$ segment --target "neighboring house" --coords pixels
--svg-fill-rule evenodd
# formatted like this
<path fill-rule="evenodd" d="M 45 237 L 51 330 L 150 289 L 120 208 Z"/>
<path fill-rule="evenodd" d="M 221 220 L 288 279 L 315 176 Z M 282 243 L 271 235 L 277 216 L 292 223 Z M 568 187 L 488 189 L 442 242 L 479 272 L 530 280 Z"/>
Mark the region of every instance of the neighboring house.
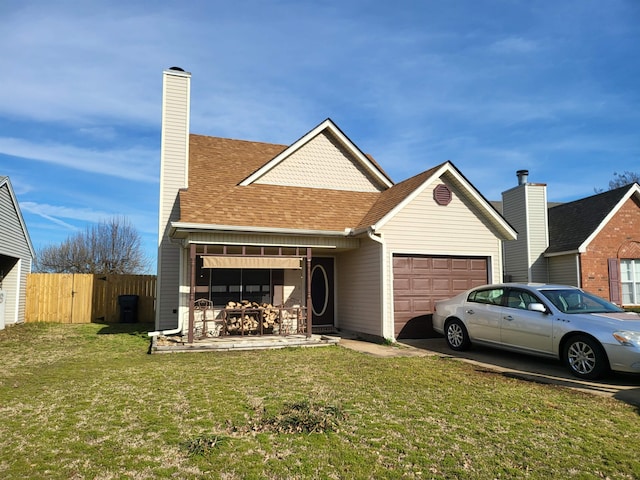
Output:
<path fill-rule="evenodd" d="M 35 254 L 14 192 L 8 177 L 0 176 L 0 329 L 4 329 L 5 325 L 24 322 L 27 276 L 30 272 Z"/>
<path fill-rule="evenodd" d="M 516 238 L 516 232 L 451 162 L 445 162 L 395 185 L 375 161 L 360 150 L 329 118 L 290 145 L 278 145 L 189 134 L 190 74 L 174 67 L 164 72 L 163 87 L 158 283 L 156 328 L 164 333 L 184 333 L 192 328 L 194 303 L 203 299 L 222 309 L 229 300 L 265 301 L 276 305 L 309 307 L 313 332 L 338 329 L 376 338 L 390 339 L 428 335 L 434 299 L 446 298 L 470 287 L 502 279 L 502 241 Z"/>
<path fill-rule="evenodd" d="M 548 282 L 578 286 L 610 301 L 627 306 L 640 305 L 640 186 L 636 183 L 571 202 L 552 205 L 547 203 L 545 184 L 528 182 L 528 172 L 521 169 L 518 173 L 518 186 L 503 193 L 502 214 L 519 233 L 518 241 L 504 243 L 506 280 L 521 282 Z"/>

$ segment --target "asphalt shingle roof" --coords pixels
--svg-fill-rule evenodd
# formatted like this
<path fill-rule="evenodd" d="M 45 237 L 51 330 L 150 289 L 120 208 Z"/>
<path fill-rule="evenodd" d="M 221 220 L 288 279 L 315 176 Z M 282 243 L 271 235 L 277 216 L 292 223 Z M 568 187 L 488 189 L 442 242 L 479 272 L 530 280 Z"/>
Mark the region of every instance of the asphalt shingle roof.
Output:
<path fill-rule="evenodd" d="M 602 223 L 606 217 L 625 195 L 632 186 L 629 185 L 568 203 L 564 203 L 548 209 L 549 233 L 549 246 L 545 253 L 556 253 L 577 250 Z"/>
<path fill-rule="evenodd" d="M 392 210 L 420 186 L 442 166 L 439 165 L 394 185 L 390 188 L 378 194 L 378 198 L 358 224 L 358 228 L 368 227 L 375 224 Z"/>
<path fill-rule="evenodd" d="M 331 231 L 340 231 L 357 226 L 382 194 L 375 192 L 362 192 L 257 184 L 238 186 L 240 182 L 287 148 L 288 146 L 196 135 L 190 135 L 189 188 L 180 192 L 180 221 L 185 223 Z"/>

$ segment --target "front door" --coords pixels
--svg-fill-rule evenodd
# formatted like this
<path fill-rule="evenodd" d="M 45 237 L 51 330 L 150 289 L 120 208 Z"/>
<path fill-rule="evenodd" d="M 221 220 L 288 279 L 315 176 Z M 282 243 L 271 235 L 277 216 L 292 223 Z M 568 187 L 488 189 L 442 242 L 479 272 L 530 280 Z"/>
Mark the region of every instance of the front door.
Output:
<path fill-rule="evenodd" d="M 334 327 L 334 259 L 327 257 L 312 257 L 311 280 L 312 322 L 312 332 L 317 333 L 333 331 Z"/>

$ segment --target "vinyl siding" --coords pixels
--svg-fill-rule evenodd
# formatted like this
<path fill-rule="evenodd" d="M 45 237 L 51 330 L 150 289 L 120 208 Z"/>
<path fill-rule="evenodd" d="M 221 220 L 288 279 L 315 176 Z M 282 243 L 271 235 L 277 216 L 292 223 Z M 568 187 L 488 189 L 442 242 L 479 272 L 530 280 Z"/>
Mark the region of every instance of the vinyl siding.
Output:
<path fill-rule="evenodd" d="M 518 187 L 503 193 L 503 215 L 505 218 L 518 233 L 518 239 L 504 242 L 505 274 L 505 280 L 516 282 L 529 282 L 528 261 L 528 250 L 527 246 L 528 228 L 526 206 L 526 197 L 524 187 Z"/>
<path fill-rule="evenodd" d="M 529 243 L 529 263 L 531 270 L 531 281 L 544 283 L 548 282 L 547 263 L 543 255 L 548 246 L 548 226 L 546 190 L 544 185 L 527 185 L 528 221 Z"/>
<path fill-rule="evenodd" d="M 437 205 L 432 196 L 435 184 L 430 186 L 398 213 L 382 227 L 381 232 L 389 251 L 387 255 L 389 262 L 393 253 L 405 253 L 431 255 L 492 257 L 492 262 L 489 267 L 498 278 L 501 271 L 501 261 L 500 256 L 501 246 L 497 233 L 488 222 L 484 220 L 477 208 L 452 186 L 448 185 L 452 192 L 452 200 L 448 206 Z"/>
<path fill-rule="evenodd" d="M 382 254 L 383 248 L 380 244 L 365 237 L 361 239 L 360 249 L 339 254 L 336 258 L 337 315 L 336 324 L 338 328 L 348 331 L 357 332 L 383 338 L 382 299 L 381 282 Z"/>
<path fill-rule="evenodd" d="M 579 269 L 578 254 L 568 254 L 566 255 L 556 256 L 550 257 L 547 259 L 549 271 L 549 282 L 553 283 L 577 286 L 580 286 L 579 275 Z"/>
<path fill-rule="evenodd" d="M 505 218 L 518 232 L 518 240 L 510 241 L 504 243 L 505 267 L 505 273 L 513 282 L 548 282 L 547 266 L 543 254 L 548 246 L 548 221 L 546 191 L 546 184 L 524 184 L 503 193 L 503 214 Z"/>
<path fill-rule="evenodd" d="M 268 172 L 258 179 L 255 183 L 262 184 L 316 188 L 365 192 L 378 192 L 380 188 L 358 161 L 354 158 L 334 139 L 330 133 L 323 131 Z"/>
<path fill-rule="evenodd" d="M 173 312 L 179 308 L 178 290 L 180 282 L 180 247 L 169 242 L 168 231 L 171 221 L 179 220 L 178 190 L 187 187 L 188 161 L 190 75 L 183 72 L 164 71 L 162 118 L 161 163 L 159 221 L 157 305 L 156 328 L 161 329 L 175 328 L 178 316 Z"/>
<path fill-rule="evenodd" d="M 21 224 L 19 215 L 10 192 L 8 184 L 5 184 L 0 187 L 0 217 L 1 221 L 0 234 L 0 254 L 7 255 L 17 258 L 30 258 L 31 255 L 27 238 Z"/>
<path fill-rule="evenodd" d="M 15 203 L 8 182 L 0 185 L 0 269 L 4 275 L 3 284 L 3 290 L 6 295 L 4 317 L 5 324 L 12 324 L 24 321 L 26 298 L 26 286 L 27 276 L 31 270 L 32 261 L 31 250 L 27 234 L 20 219 L 20 214 Z"/>

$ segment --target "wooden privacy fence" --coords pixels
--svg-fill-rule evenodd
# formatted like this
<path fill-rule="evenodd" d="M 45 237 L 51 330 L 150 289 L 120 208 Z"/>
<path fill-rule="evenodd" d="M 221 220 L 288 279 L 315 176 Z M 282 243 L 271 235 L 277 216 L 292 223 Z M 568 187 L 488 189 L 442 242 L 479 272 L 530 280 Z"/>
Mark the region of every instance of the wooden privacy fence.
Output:
<path fill-rule="evenodd" d="M 82 323 L 120 323 L 121 313 L 118 299 L 120 295 L 138 295 L 136 317 L 138 322 L 153 322 L 155 318 L 156 275 L 114 275 L 34 273 L 28 275 L 27 284 L 25 322 Z"/>

